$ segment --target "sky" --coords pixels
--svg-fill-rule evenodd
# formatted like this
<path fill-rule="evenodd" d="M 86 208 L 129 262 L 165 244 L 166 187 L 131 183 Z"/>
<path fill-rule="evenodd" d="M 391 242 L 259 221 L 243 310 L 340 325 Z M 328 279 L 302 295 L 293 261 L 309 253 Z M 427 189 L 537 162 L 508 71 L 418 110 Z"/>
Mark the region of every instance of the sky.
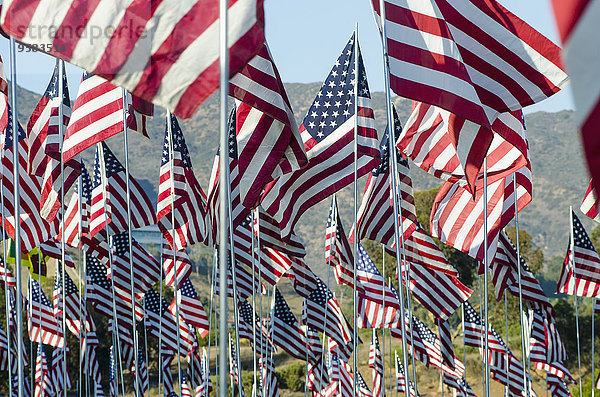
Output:
<path fill-rule="evenodd" d="M 303 83 L 320 82 L 327 76 L 339 54 L 352 34 L 356 23 L 358 24 L 359 40 L 371 90 L 376 91 L 383 91 L 383 75 L 381 43 L 374 19 L 369 0 L 265 0 L 265 20 L 267 41 L 284 82 L 298 82 Z M 524 20 L 554 42 L 559 42 L 550 4 L 550 0 L 498 0 L 506 8 Z M 53 57 L 41 53 L 17 52 L 18 84 L 32 91 L 39 93 L 43 92 L 48 84 L 55 61 Z M 524 112 L 543 111 L 553 112 L 565 109 L 574 109 L 570 89 L 567 88 L 552 97 L 538 104 L 527 107 Z M 75 97 L 82 73 L 81 69 L 67 64 L 67 72 L 71 97 Z M 0 38 L 0 54 L 5 64 L 6 72 L 10 74 L 8 41 Z"/>

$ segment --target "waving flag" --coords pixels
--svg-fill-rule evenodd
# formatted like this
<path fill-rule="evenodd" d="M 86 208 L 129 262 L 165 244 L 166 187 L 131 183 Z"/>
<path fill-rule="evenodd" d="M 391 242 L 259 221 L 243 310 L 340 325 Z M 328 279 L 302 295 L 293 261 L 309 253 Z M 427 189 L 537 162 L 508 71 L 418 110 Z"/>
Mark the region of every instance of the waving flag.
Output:
<path fill-rule="evenodd" d="M 515 110 L 540 101 L 559 91 L 566 82 L 567 76 L 561 64 L 559 48 L 539 33 L 495 1 L 480 0 L 469 2 L 462 0 L 431 1 L 408 3 L 398 0 L 387 0 L 384 4 L 386 11 L 386 22 L 389 26 L 386 38 L 390 55 L 390 82 L 392 90 L 399 95 L 439 106 L 483 126 L 490 126 L 498 113 Z M 375 13 L 380 14 L 380 1 L 372 0 Z"/>
<path fill-rule="evenodd" d="M 396 385 L 396 389 L 397 393 L 406 393 L 406 386 L 405 371 L 403 366 L 398 356 L 397 352 L 395 352 L 395 363 Z M 413 382 L 409 380 L 409 395 L 412 397 L 418 397 L 420 396 L 414 386 Z"/>
<path fill-rule="evenodd" d="M 548 387 L 552 396 L 555 397 L 572 397 L 568 387 L 564 381 L 564 380 L 557 376 L 548 373 L 547 376 Z"/>
<path fill-rule="evenodd" d="M 88 172 L 82 160 L 80 164 L 81 170 L 80 178 L 76 184 L 65 212 L 64 223 L 61 222 L 60 228 L 57 236 L 58 240 L 62 238 L 62 228 L 65 228 L 65 243 L 73 247 L 78 247 L 82 236 L 89 232 L 90 209 L 91 203 L 91 191 L 92 183 Z"/>
<path fill-rule="evenodd" d="M 57 396 L 63 395 L 65 386 L 64 381 L 64 376 L 65 372 L 63 370 L 64 356 L 62 348 L 56 348 L 53 350 L 52 359 L 51 382 L 53 385 Z M 71 388 L 71 379 L 68 371 L 68 367 L 67 365 L 66 378 L 66 388 L 67 390 Z M 67 348 L 67 354 L 69 351 Z"/>
<path fill-rule="evenodd" d="M 130 203 L 131 213 L 131 228 L 139 228 L 156 223 L 155 214 L 150 200 L 137 180 L 132 175 L 126 175 L 125 169 L 105 143 L 104 141 L 97 148 L 95 161 L 91 203 L 90 227 L 89 236 L 92 237 L 101 231 L 107 226 L 111 232 L 115 234 L 128 230 L 127 213 L 127 207 Z M 127 202 L 126 190 L 127 178 L 129 178 L 130 194 L 131 203 Z"/>
<path fill-rule="evenodd" d="M 572 264 L 575 277 L 595 283 L 600 283 L 600 258 L 593 245 L 579 218 L 572 212 L 572 234 L 573 238 L 572 251 Z"/>
<path fill-rule="evenodd" d="M 54 395 L 54 390 L 51 379 L 51 376 L 48 369 L 45 351 L 42 343 L 38 343 L 37 357 L 36 361 L 35 374 L 35 387 L 34 392 L 36 397 L 48 397 Z"/>
<path fill-rule="evenodd" d="M 137 363 L 139 371 L 138 371 L 135 366 L 131 367 L 132 376 L 133 374 L 137 379 L 135 383 L 134 395 L 138 397 L 144 396 L 148 390 L 149 385 L 148 380 L 148 370 L 144 358 L 143 350 L 140 347 L 138 351 L 138 356 Z"/>
<path fill-rule="evenodd" d="M 600 216 L 598 212 L 598 201 L 597 197 L 593 188 L 592 181 L 590 184 L 586 192 L 582 203 L 580 209 L 585 215 L 598 222 L 600 222 Z"/>
<path fill-rule="evenodd" d="M 260 317 L 246 299 L 238 299 L 239 338 L 249 339 L 254 349 L 258 351 L 264 351 L 268 352 L 275 350 L 268 325 L 263 322 Z"/>
<path fill-rule="evenodd" d="M 30 307 L 28 311 L 28 324 L 29 336 L 31 340 L 39 343 L 61 348 L 65 346 L 64 334 L 60 324 L 54 316 L 53 308 L 50 302 L 42 290 L 38 282 L 30 277 L 29 279 L 28 298 L 30 302 Z"/>
<path fill-rule="evenodd" d="M 450 326 L 449 322 L 444 320 L 438 320 L 439 335 L 442 364 L 443 364 L 453 369 L 455 368 L 454 353 L 451 333 Z"/>
<path fill-rule="evenodd" d="M 272 327 L 273 343 L 280 347 L 291 356 L 301 360 L 306 360 L 308 348 L 306 339 L 296 318 L 278 289 L 275 289 L 275 294 L 272 321 Z M 309 355 L 309 359 L 316 365 L 314 358 Z"/>
<path fill-rule="evenodd" d="M 229 372 L 233 383 L 237 384 L 239 388 L 244 396 L 241 374 L 238 367 L 238 361 L 237 352 L 233 342 L 229 333 L 229 341 L 228 345 L 229 349 Z"/>
<path fill-rule="evenodd" d="M 190 155 L 180 126 L 175 116 L 169 116 L 167 122 L 171 124 L 172 143 L 167 127 L 164 141 L 161 162 L 157 209 L 156 216 L 158 221 L 158 225 L 167 241 L 179 251 L 188 245 L 204 241 L 206 236 L 206 196 L 196 178 L 193 170 Z M 173 152 L 171 154 L 171 144 Z"/>
<path fill-rule="evenodd" d="M 491 129 L 475 123 L 441 108 L 421 102 L 413 102 L 413 109 L 406 126 L 397 142 L 397 146 L 421 168 L 432 175 L 452 183 L 467 184 L 470 191 L 474 191 L 477 178 L 483 171 L 484 158 L 487 158 L 488 176 L 491 180 L 505 176 L 526 165 L 527 147 L 524 124 L 521 110 L 502 113 L 493 121 Z"/>
<path fill-rule="evenodd" d="M 357 177 L 364 175 L 373 169 L 379 162 L 378 143 L 366 74 L 362 59 L 358 50 L 358 77 L 353 74 L 355 59 L 355 38 L 351 37 L 310 108 L 300 128 L 301 134 L 308 159 L 308 165 L 300 170 L 285 174 L 268 186 L 261 205 L 280 225 L 284 242 L 288 240 L 300 216 L 308 209 L 354 181 L 354 171 L 352 165 L 354 161 L 354 122 L 357 121 L 358 151 Z M 358 80 L 358 98 L 354 98 L 353 87 Z M 358 107 L 358 114 L 354 114 L 354 105 L 356 99 Z"/>
<path fill-rule="evenodd" d="M 563 362 L 567 359 L 567 354 L 559 334 L 556 329 L 553 318 L 549 318 L 540 310 L 530 311 L 528 318 L 529 320 L 529 329 L 528 358 L 532 364 L 533 368 L 543 370 L 570 382 L 576 382 Z"/>
<path fill-rule="evenodd" d="M 7 287 L 5 286 L 14 287 L 16 284 L 16 280 L 11 271 L 4 263 L 4 261 L 0 260 L 0 286 L 3 288 Z"/>
<path fill-rule="evenodd" d="M 369 354 L 369 360 L 368 362 L 369 366 L 372 370 L 373 386 L 373 397 L 379 397 L 383 396 L 384 381 L 384 370 L 381 352 L 379 345 L 379 341 L 375 329 L 373 329 L 372 338 Z"/>
<path fill-rule="evenodd" d="M 418 222 L 416 229 L 404 242 L 404 252 L 406 261 L 412 263 L 423 266 L 433 271 L 443 273 L 449 276 L 458 276 L 456 269 L 448 262 L 443 253 L 436 244 L 430 234 L 429 235 Z M 386 249 L 386 251 L 396 257 L 396 250 Z"/>
<path fill-rule="evenodd" d="M 213 388 L 212 384 L 212 380 L 210 374 L 210 368 L 206 351 L 206 350 L 203 346 L 202 353 L 201 370 L 202 382 L 196 385 L 195 394 L 196 397 L 207 397 L 211 392 Z"/>
<path fill-rule="evenodd" d="M 338 213 L 337 204 L 337 200 L 333 199 L 330 209 L 327 224 L 325 240 L 325 261 L 334 268 L 334 272 L 338 285 L 344 284 L 354 288 L 354 256 L 348 240 L 344 231 L 342 223 Z M 358 282 L 356 288 L 362 290 L 362 285 Z"/>
<path fill-rule="evenodd" d="M 465 343 L 466 345 L 480 348 L 483 347 L 484 341 L 484 328 L 488 328 L 488 341 L 489 349 L 505 354 L 509 351 L 504 343 L 490 326 L 485 327 L 478 313 L 473 308 L 469 302 L 464 302 L 464 312 L 465 316 L 464 320 L 464 330 Z"/>
<path fill-rule="evenodd" d="M 93 321 L 89 314 L 85 303 L 80 294 L 79 290 L 69 275 L 65 272 L 64 288 L 65 292 L 63 296 L 62 265 L 57 261 L 53 294 L 54 308 L 54 315 L 60 320 L 64 314 L 67 327 L 76 337 L 83 338 L 82 323 L 82 319 L 88 331 L 96 328 L 92 325 Z M 63 305 L 63 298 L 64 300 L 64 308 Z"/>
<path fill-rule="evenodd" d="M 171 304 L 170 303 L 169 309 L 175 317 L 175 299 L 178 300 L 180 314 L 187 324 L 191 325 L 200 329 L 200 336 L 203 338 L 207 336 L 209 332 L 209 320 L 201 302 L 195 289 L 189 278 L 187 278 L 179 289 L 176 290 L 176 296 Z"/>
<path fill-rule="evenodd" d="M 259 364 L 261 372 L 260 374 L 261 384 L 262 385 L 261 396 L 270 397 L 279 397 L 278 385 L 277 378 L 275 372 L 275 366 L 271 355 L 268 354 L 260 357 Z"/>
<path fill-rule="evenodd" d="M 63 146 L 63 160 L 66 162 L 93 145 L 124 131 L 123 122 L 124 115 L 123 108 L 123 89 L 112 84 L 101 77 L 84 72 L 80 83 L 78 95 L 75 101 L 70 121 L 66 130 Z M 138 132 L 146 136 L 146 118 L 153 116 L 153 105 L 127 93 L 125 99 L 128 107 L 126 117 L 128 130 Z"/>
<path fill-rule="evenodd" d="M 176 252 L 171 247 L 169 243 L 164 239 L 162 242 L 162 252 L 164 277 L 166 285 L 173 287 L 178 284 L 179 289 L 192 273 L 192 264 L 186 249 L 184 248 Z"/>
<path fill-rule="evenodd" d="M 391 181 L 389 177 L 390 173 L 390 147 L 389 126 L 388 126 L 379 146 L 381 164 L 372 170 L 368 177 L 360 207 L 357 216 L 358 232 L 359 240 L 366 238 L 380 242 L 390 247 L 395 247 L 395 235 Z M 408 161 L 403 155 L 397 152 L 398 169 L 397 185 L 400 198 L 401 225 L 405 241 L 414 230 L 417 222 L 412 183 Z M 395 137 L 397 138 L 402 129 L 395 107 L 393 108 Z M 354 228 L 350 234 L 350 241 L 354 242 Z"/>

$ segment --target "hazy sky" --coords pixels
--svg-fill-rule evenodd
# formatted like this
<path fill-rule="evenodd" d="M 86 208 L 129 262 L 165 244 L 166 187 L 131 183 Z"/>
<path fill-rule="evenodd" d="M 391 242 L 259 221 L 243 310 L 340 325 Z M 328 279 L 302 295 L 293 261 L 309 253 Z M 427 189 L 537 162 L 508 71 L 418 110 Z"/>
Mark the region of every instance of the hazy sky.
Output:
<path fill-rule="evenodd" d="M 287 82 L 316 82 L 324 79 L 352 33 L 357 21 L 359 28 L 359 39 L 372 91 L 383 91 L 383 74 L 381 56 L 381 45 L 371 9 L 369 0 L 265 0 L 265 6 L 267 40 L 283 80 Z M 549 0 L 500 0 L 501 4 L 520 17 L 553 41 L 559 43 Z M 42 92 L 47 86 L 55 60 L 46 54 L 17 53 L 18 83 L 28 89 L 37 92 Z M 542 103 L 527 108 L 526 112 L 539 110 L 554 111 L 573 108 L 570 91 L 566 89 Z M 69 65 L 67 69 L 71 96 L 75 97 L 81 76 L 81 69 Z M 7 73 L 9 73 L 9 54 L 8 41 L 0 37 L 0 51 Z"/>

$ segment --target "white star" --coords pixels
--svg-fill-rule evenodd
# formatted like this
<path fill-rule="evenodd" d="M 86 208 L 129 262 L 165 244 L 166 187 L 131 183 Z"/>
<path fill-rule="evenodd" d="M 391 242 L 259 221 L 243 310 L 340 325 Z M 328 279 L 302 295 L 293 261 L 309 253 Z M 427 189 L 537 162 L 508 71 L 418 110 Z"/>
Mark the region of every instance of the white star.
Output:
<path fill-rule="evenodd" d="M 322 128 L 326 126 L 326 123 L 323 121 L 322 121 L 319 123 L 319 127 Z"/>
<path fill-rule="evenodd" d="M 334 106 L 339 108 L 341 106 L 341 102 L 339 101 L 335 101 L 335 102 Z"/>
<path fill-rule="evenodd" d="M 322 138 L 324 135 L 322 131 L 319 131 L 317 135 L 319 138 Z M 324 124 L 323 127 L 325 126 Z"/>
<path fill-rule="evenodd" d="M 334 127 L 338 124 L 334 121 L 336 120 L 332 120 L 330 123 L 331 128 L 332 127 Z"/>
<path fill-rule="evenodd" d="M 328 117 L 328 112 L 326 111 L 324 111 L 321 116 L 321 117 L 325 118 Z"/>
<path fill-rule="evenodd" d="M 339 112 L 338 111 L 334 111 L 332 114 L 332 116 L 337 118 L 339 116 Z"/>
<path fill-rule="evenodd" d="M 336 83 L 335 85 L 335 81 L 332 80 L 328 85 L 328 86 L 332 88 L 335 87 Z"/>
<path fill-rule="evenodd" d="M 309 122 L 308 126 L 310 127 L 308 128 L 314 128 L 315 126 L 314 122 L 310 121 L 312 122 Z"/>
<path fill-rule="evenodd" d="M 329 99 L 330 98 L 333 96 L 332 91 L 328 91 L 326 95 Z"/>
<path fill-rule="evenodd" d="M 325 107 L 328 108 L 331 106 L 329 101 L 326 101 L 324 104 Z"/>
<path fill-rule="evenodd" d="M 319 108 L 320 107 L 320 103 L 317 101 L 315 101 L 314 106 L 315 108 Z"/>
<path fill-rule="evenodd" d="M 311 117 L 314 118 L 318 117 L 317 113 L 314 111 L 311 113 Z"/>

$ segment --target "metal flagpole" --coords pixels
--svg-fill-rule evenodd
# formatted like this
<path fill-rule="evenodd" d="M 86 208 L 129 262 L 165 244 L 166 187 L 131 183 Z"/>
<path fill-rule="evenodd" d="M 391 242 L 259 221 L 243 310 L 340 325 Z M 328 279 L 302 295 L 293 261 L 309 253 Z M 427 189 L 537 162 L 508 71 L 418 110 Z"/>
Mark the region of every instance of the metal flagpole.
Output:
<path fill-rule="evenodd" d="M 484 319 L 483 318 L 482 291 L 481 276 L 482 275 L 478 275 L 478 283 L 479 287 L 478 291 L 479 295 L 479 311 L 480 319 Z M 482 362 L 481 360 L 482 370 L 482 383 L 485 390 L 485 361 L 489 359 L 489 357 L 483 357 L 482 355 Z M 485 333 L 485 331 L 481 331 L 483 332 L 480 332 L 480 342 L 483 346 L 483 333 Z M 483 324 L 483 320 L 481 320 L 482 322 L 482 330 L 485 330 L 485 324 Z"/>
<path fill-rule="evenodd" d="M 256 253 L 258 261 L 258 277 L 259 299 L 259 318 L 262 322 L 263 309 L 262 300 L 262 266 L 260 261 L 261 253 L 261 248 L 260 237 L 256 241 Z M 262 345 L 265 343 L 263 336 L 262 328 L 261 326 L 260 339 L 260 359 L 266 355 L 266 346 Z M 257 393 L 262 396 L 262 390 L 263 386 L 262 383 L 259 383 Z M 257 229 L 260 229 L 260 220 L 259 215 L 256 215 Z M 256 328 L 256 323 L 252 325 Z M 254 289 L 254 284 L 251 288 Z M 253 310 L 257 310 L 254 307 Z"/>
<path fill-rule="evenodd" d="M 484 362 L 485 370 L 485 397 L 489 397 L 490 386 L 489 365 L 489 346 L 488 323 L 488 247 L 488 219 L 487 221 L 488 214 L 487 199 L 488 201 L 487 187 L 488 189 L 487 180 L 487 154 L 484 160 L 484 176 L 483 181 L 484 187 L 483 191 L 484 209 L 484 292 L 483 290 L 484 298 L 484 308 L 483 306 L 485 322 L 484 343 L 484 348 L 485 358 Z"/>
<path fill-rule="evenodd" d="M 391 328 L 388 328 L 389 332 L 389 356 L 390 364 L 389 368 L 390 376 L 389 375 L 390 381 L 390 396 L 393 396 L 393 389 L 394 385 L 393 376 L 396 375 L 392 373 L 392 368 L 394 368 L 394 364 L 392 356 L 392 341 Z M 391 277 L 390 279 L 388 276 L 388 285 L 392 285 Z M 382 249 L 384 252 L 384 256 L 385 254 L 385 246 L 382 245 Z M 385 332 L 385 327 L 384 330 Z"/>
<path fill-rule="evenodd" d="M 595 380 L 594 365 L 595 346 L 594 347 L 595 341 L 594 323 L 595 319 L 595 307 L 594 309 L 595 298 L 592 298 L 592 303 L 591 336 L 591 353 L 592 359 L 591 357 L 592 378 L 592 382 L 596 381 Z M 595 387 L 592 387 L 592 397 L 595 397 Z"/>
<path fill-rule="evenodd" d="M 358 246 L 357 223 L 357 211 L 358 189 L 357 183 L 358 163 L 358 86 L 360 78 L 358 64 L 359 55 L 358 34 L 358 23 L 356 23 L 354 34 L 354 124 L 354 158 L 353 207 L 353 213 L 355 236 L 353 244 L 354 257 L 353 260 L 353 367 L 354 379 L 356 379 L 358 370 L 357 335 L 357 319 L 358 313 L 356 297 L 357 293 L 357 274 Z M 357 396 L 357 384 L 355 380 L 353 383 L 353 397 Z"/>
<path fill-rule="evenodd" d="M 11 76 L 11 104 L 13 151 L 13 173 L 14 195 L 14 219 L 19 219 L 20 210 L 19 161 L 20 159 L 18 147 L 18 130 L 17 97 L 16 93 L 17 87 L 16 56 L 15 39 L 10 36 L 10 54 Z M 15 267 L 16 289 L 16 311 L 18 315 L 22 312 L 21 257 L 21 239 L 20 241 L 21 228 L 19 222 L 15 222 L 14 228 L 15 240 Z M 24 397 L 24 389 L 22 380 L 24 379 L 24 364 L 22 359 L 23 351 L 23 347 L 21 342 L 23 339 L 23 328 L 21 319 L 17 317 L 17 361 L 18 397 Z"/>
<path fill-rule="evenodd" d="M 386 24 L 384 0 L 380 0 L 380 23 L 382 35 L 382 43 L 384 66 L 384 74 L 386 101 L 386 111 L 388 123 L 388 129 L 390 148 L 389 152 L 390 160 L 390 169 L 392 190 L 395 239 L 394 237 L 396 255 L 398 279 L 399 283 L 399 297 L 402 314 L 402 317 L 406 315 L 405 311 L 403 287 L 403 278 L 399 261 L 402 258 L 400 244 L 404 247 L 404 237 L 400 230 L 399 219 L 399 211 L 396 174 L 397 174 L 396 151 L 392 146 L 395 142 L 393 132 L 395 128 L 391 104 L 391 92 L 389 76 L 389 61 L 386 34 Z M 405 318 L 400 320 L 402 336 L 403 356 L 403 362 L 406 381 L 408 385 L 409 378 L 408 373 L 408 363 Z M 405 387 L 405 391 L 406 397 L 410 395 L 409 387 Z M 413 318 L 410 318 L 411 323 Z"/>
<path fill-rule="evenodd" d="M 10 357 L 12 353 L 11 342 L 11 337 L 10 322 L 11 314 L 9 293 L 8 276 L 9 270 L 7 256 L 7 247 L 5 230 L 5 220 L 3 215 L 0 220 L 2 229 L 3 262 L 5 267 L 4 278 L 6 324 L 7 344 L 7 352 L 8 381 L 9 389 L 12 393 L 13 388 L 12 384 L 13 380 L 13 370 Z M 4 210 L 4 184 L 0 182 L 0 204 L 3 212 Z M 1 147 L 2 158 L 4 158 L 4 149 Z"/>
<path fill-rule="evenodd" d="M 232 397 L 235 395 L 234 382 L 234 372 L 230 367 L 230 384 L 232 395 Z M 228 346 L 229 354 L 230 366 L 232 362 L 233 364 L 233 355 L 231 349 L 231 336 L 228 332 Z M 241 375 L 239 367 L 237 368 L 238 384 L 238 389 L 240 389 L 241 383 L 240 381 Z M 238 351 L 236 355 L 240 355 Z"/>
<path fill-rule="evenodd" d="M 81 225 L 82 183 L 81 173 L 77 180 L 78 192 L 78 214 L 79 218 L 78 227 L 78 264 L 79 262 L 78 270 L 79 282 L 84 293 L 80 293 L 79 306 L 80 336 L 79 340 L 80 342 L 80 350 L 79 354 L 80 358 L 79 379 L 81 386 L 79 389 L 81 392 L 85 385 L 85 389 L 86 397 L 89 391 L 89 377 L 85 375 L 85 372 L 82 372 L 82 367 L 81 363 L 85 362 L 89 369 L 89 364 L 87 361 L 87 327 L 83 320 L 82 316 L 84 303 L 87 296 L 87 282 L 82 282 L 85 271 L 85 260 L 82 254 L 81 240 L 80 239 L 82 234 Z M 81 351 L 82 342 L 86 342 L 86 347 L 83 353 L 83 358 Z M 82 380 L 82 374 L 85 379 L 85 384 Z M 63 219 L 63 228 L 64 230 L 65 223 Z M 81 397 L 81 393 L 78 393 L 78 396 Z"/>
<path fill-rule="evenodd" d="M 256 285 L 255 262 L 255 237 L 254 228 L 255 216 L 258 216 L 258 211 L 256 209 L 252 211 L 251 240 L 252 262 L 252 308 L 253 306 L 252 315 L 253 326 L 252 329 L 253 337 L 253 341 L 256 341 L 256 310 L 254 309 L 256 305 L 256 301 L 255 290 L 254 286 Z M 256 343 L 254 343 L 253 350 L 253 372 L 252 397 L 257 397 L 257 354 Z M 259 254 L 259 261 L 260 259 L 260 252 Z M 308 356 L 308 349 L 307 351 L 307 358 Z"/>
<path fill-rule="evenodd" d="M 213 248 L 213 259 L 212 274 L 210 280 L 210 294 L 209 315 L 208 313 L 209 321 L 208 348 L 206 368 L 208 369 L 208 372 L 210 372 L 210 358 L 211 344 L 211 340 L 213 329 L 212 316 L 213 308 L 214 290 L 215 282 L 216 268 L 218 264 L 217 259 L 217 250 Z M 208 380 L 204 371 L 203 374 L 204 390 L 208 390 Z M 219 338 L 214 338 L 217 340 Z"/>
<path fill-rule="evenodd" d="M 526 341 L 525 331 L 522 290 L 522 273 L 520 252 L 519 233 L 518 208 L 518 199 L 516 178 L 518 174 L 514 173 L 513 176 L 513 188 L 515 199 L 515 219 L 516 237 L 517 265 L 518 277 L 519 299 L 519 309 L 521 330 L 522 348 L 522 356 L 524 360 L 526 356 L 525 339 Z M 524 362 L 524 373 L 523 378 L 526 391 L 526 397 L 530 397 L 530 388 L 528 385 L 529 381 L 527 368 Z"/>
<path fill-rule="evenodd" d="M 575 263 L 574 258 L 574 244 L 573 221 L 573 213 L 572 206 L 570 206 L 570 239 L 571 237 L 570 246 L 570 256 L 571 264 L 573 271 L 575 290 L 574 298 L 575 300 L 576 327 L 577 345 L 578 370 L 579 376 L 579 393 L 580 397 L 582 397 L 582 385 L 581 362 L 580 338 L 579 325 L 578 307 L 577 284 L 577 280 Z"/>
<path fill-rule="evenodd" d="M 463 341 L 463 354 L 464 370 L 464 374 L 465 382 L 467 379 L 467 359 L 466 354 L 465 333 L 465 326 L 464 301 L 461 305 L 462 315 L 462 321 Z"/>
<path fill-rule="evenodd" d="M 385 370 L 385 320 L 386 317 L 385 312 L 385 285 L 386 287 L 385 280 L 385 250 L 383 250 L 382 263 L 382 296 L 383 317 L 382 336 L 382 342 L 383 348 L 381 349 L 383 373 L 382 378 L 382 383 L 383 397 L 385 396 L 386 383 Z M 357 233 L 357 229 L 355 229 L 355 240 L 358 236 Z"/>
<path fill-rule="evenodd" d="M 66 302 L 65 257 L 65 230 L 64 226 L 65 216 L 65 207 L 61 205 L 61 216 L 63 223 L 61 230 L 61 255 L 62 299 L 62 323 L 63 333 L 65 340 L 65 345 L 63 349 L 63 396 L 67 397 L 67 359 L 66 336 Z M 64 132 L 63 84 L 64 84 L 64 61 L 60 60 L 58 63 L 59 69 L 58 84 L 58 95 L 59 101 L 58 112 L 59 124 L 58 122 L 59 137 L 60 153 L 62 153 L 62 148 Z M 64 163 L 62 154 L 60 160 L 61 182 L 61 203 L 65 203 L 64 172 Z M 79 371 L 81 374 L 81 365 Z"/>
<path fill-rule="evenodd" d="M 398 382 L 397 378 L 398 374 L 398 358 L 397 351 L 394 351 L 395 357 L 395 371 L 396 383 Z M 396 385 L 396 394 L 395 392 L 396 397 L 398 397 L 398 388 Z M 405 378 L 405 380 L 405 391 L 407 387 L 406 380 Z"/>
<path fill-rule="evenodd" d="M 329 292 L 330 280 L 330 276 L 331 260 L 332 250 L 334 249 L 333 245 L 337 238 L 337 221 L 338 219 L 337 210 L 336 193 L 333 193 L 332 198 L 332 203 L 331 208 L 333 209 L 332 214 L 331 225 L 330 229 L 334 231 L 330 233 L 328 244 L 330 252 L 327 258 L 327 278 L 326 283 L 327 289 Z M 326 335 L 325 331 L 327 326 L 328 305 L 325 305 L 324 311 L 322 351 L 321 354 L 321 376 L 319 380 L 319 387 L 322 387 L 321 383 L 323 379 L 322 375 L 325 370 L 325 359 L 324 361 Z M 355 228 L 355 241 L 357 238 L 357 232 Z M 333 236 L 336 236 L 334 240 Z"/>
<path fill-rule="evenodd" d="M 227 323 L 227 226 L 227 216 L 229 212 L 230 203 L 227 196 L 228 172 L 223 172 L 229 168 L 228 158 L 225 154 L 228 150 L 227 105 L 229 74 L 229 54 L 227 33 L 228 15 L 228 0 L 219 0 L 219 43 L 220 51 L 219 55 L 220 69 L 220 147 L 219 166 L 221 171 L 219 175 L 220 186 L 219 193 L 220 210 L 219 219 L 219 229 L 220 297 L 220 318 L 219 337 L 220 341 L 219 358 L 219 375 L 220 397 L 227 397 L 226 345 L 228 340 Z"/>
<path fill-rule="evenodd" d="M 181 368 L 180 337 L 180 325 L 179 302 L 178 292 L 179 288 L 178 284 L 179 280 L 177 268 L 177 250 L 175 246 L 176 231 L 175 230 L 175 191 L 174 162 L 174 147 L 172 127 L 172 114 L 167 110 L 167 130 L 169 141 L 169 148 L 170 154 L 169 158 L 170 162 L 170 175 L 172 182 L 170 187 L 171 199 L 171 221 L 173 241 L 173 245 L 172 249 L 173 253 L 173 262 L 175 273 L 175 287 L 174 285 L 176 319 L 177 337 L 177 357 L 179 384 L 181 394 L 182 374 Z"/>
<path fill-rule="evenodd" d="M 508 309 L 507 304 L 507 291 L 505 288 L 504 293 L 504 297 L 505 319 L 505 335 L 506 341 L 507 347 L 509 343 L 508 328 L 508 317 L 507 313 Z M 509 370 L 510 364 L 510 358 L 508 354 L 505 354 L 506 362 L 507 374 L 511 372 Z M 505 396 L 507 397 L 509 396 L 509 392 L 508 381 L 505 387 Z M 520 344 L 524 345 L 524 340 L 522 340 Z M 527 385 L 528 384 L 524 383 L 526 388 L 527 390 Z M 523 360 L 525 360 L 525 356 L 523 356 Z"/>
<path fill-rule="evenodd" d="M 159 396 L 162 395 L 161 390 L 161 386 L 164 390 L 163 384 L 164 380 L 162 378 L 163 367 L 162 358 L 162 314 L 159 318 L 159 328 L 158 349 L 159 357 L 158 364 L 159 362 L 158 381 L 158 388 Z M 162 307 L 163 293 L 163 288 L 164 266 L 164 260 L 163 237 L 161 233 L 161 244 L 160 248 L 161 266 L 159 282 L 159 302 Z"/>
<path fill-rule="evenodd" d="M 41 295 L 42 290 L 41 287 L 42 283 L 41 276 L 41 264 L 43 259 L 42 258 L 41 251 L 38 251 L 38 282 L 40 290 L 40 295 Z M 40 303 L 39 310 L 39 321 L 41 325 L 42 323 L 42 312 L 41 305 Z M 43 384 L 43 382 L 44 374 L 42 370 L 41 377 L 41 384 Z M 32 299 L 29 299 L 30 309 L 32 309 L 32 302 L 31 304 Z M 32 358 L 33 356 L 33 348 L 32 350 Z M 32 375 L 32 385 L 33 383 L 33 377 Z M 40 296 L 40 300 L 41 300 L 41 296 Z M 43 346 L 42 344 L 42 348 L 43 350 Z M 33 345 L 33 343 L 30 344 Z M 31 293 L 30 296 L 31 298 Z"/>
<path fill-rule="evenodd" d="M 127 107 L 127 94 L 124 88 L 122 90 L 123 122 L 124 145 L 125 161 L 126 187 L 127 213 L 127 224 L 130 276 L 130 282 L 132 306 L 132 335 L 134 346 L 134 366 L 135 370 L 134 379 L 135 390 L 139 390 L 139 374 L 138 351 L 139 349 L 137 327 L 135 312 L 135 302 L 136 302 L 134 286 L 133 257 L 133 245 L 131 217 L 130 176 L 128 150 Z"/>

